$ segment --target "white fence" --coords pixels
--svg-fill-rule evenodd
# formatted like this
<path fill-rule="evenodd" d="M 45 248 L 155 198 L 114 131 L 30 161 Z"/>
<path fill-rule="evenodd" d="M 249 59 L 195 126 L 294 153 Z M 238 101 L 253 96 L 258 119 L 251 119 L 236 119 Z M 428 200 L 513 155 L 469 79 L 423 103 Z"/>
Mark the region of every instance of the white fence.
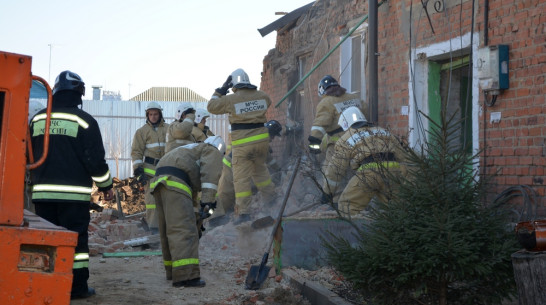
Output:
<path fill-rule="evenodd" d="M 82 109 L 92 115 L 98 121 L 102 136 L 106 154 L 106 160 L 113 176 L 122 179 L 132 176 L 131 146 L 134 134 L 138 128 L 142 127 L 145 123 L 145 108 L 148 102 L 130 101 L 108 101 L 84 100 Z M 213 133 L 220 136 L 227 142 L 228 129 L 229 123 L 226 115 L 212 115 L 207 120 L 207 124 Z M 167 123 L 173 122 L 175 113 L 177 108 L 180 104 L 179 102 L 157 102 L 162 106 L 164 118 Z M 190 102 L 196 108 L 206 108 L 206 102 Z M 42 100 L 35 100 L 45 105 L 46 101 Z"/>

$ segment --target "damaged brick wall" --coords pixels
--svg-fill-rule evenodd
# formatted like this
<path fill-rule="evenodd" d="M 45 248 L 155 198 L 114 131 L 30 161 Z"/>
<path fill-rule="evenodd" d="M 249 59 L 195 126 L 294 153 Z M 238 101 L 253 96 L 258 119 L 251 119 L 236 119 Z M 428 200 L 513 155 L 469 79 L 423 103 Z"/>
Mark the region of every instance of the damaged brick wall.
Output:
<path fill-rule="evenodd" d="M 406 136 L 409 130 L 409 116 L 401 114 L 401 108 L 409 106 L 409 68 L 410 48 L 427 46 L 465 35 L 473 31 L 479 35 L 479 48 L 484 47 L 484 39 L 487 34 L 488 45 L 509 44 L 509 70 L 510 88 L 500 95 L 494 107 L 484 107 L 483 93 L 479 90 L 471 93 L 479 97 L 478 122 L 479 149 L 487 148 L 481 159 L 482 169 L 485 164 L 488 174 L 499 173 L 495 178 L 496 194 L 511 186 L 528 185 L 537 190 L 543 201 L 546 193 L 544 168 L 546 164 L 546 134 L 545 97 L 546 53 L 544 43 L 546 36 L 546 2 L 540 0 L 520 1 L 490 1 L 488 14 L 489 24 L 485 30 L 483 2 L 466 0 L 427 1 L 431 27 L 421 1 L 388 1 L 378 8 L 378 109 L 379 125 L 387 127 L 400 136 Z M 368 9 L 368 1 L 318 0 L 310 10 L 295 22 L 277 30 L 276 48 L 265 57 L 261 88 L 268 93 L 276 104 L 299 81 L 298 58 L 306 58 L 303 76 L 350 30 L 351 24 L 365 16 Z M 336 50 L 304 83 L 277 108 L 270 109 L 267 117 L 277 119 L 285 126 L 289 117 L 302 125 L 302 132 L 273 142 L 274 155 L 281 160 L 297 149 L 306 149 L 307 139 L 319 99 L 317 95 L 317 83 L 324 74 L 339 76 L 340 51 Z M 489 123 L 490 112 L 501 112 L 502 120 L 496 124 Z M 433 5 L 443 6 L 437 11 Z"/>

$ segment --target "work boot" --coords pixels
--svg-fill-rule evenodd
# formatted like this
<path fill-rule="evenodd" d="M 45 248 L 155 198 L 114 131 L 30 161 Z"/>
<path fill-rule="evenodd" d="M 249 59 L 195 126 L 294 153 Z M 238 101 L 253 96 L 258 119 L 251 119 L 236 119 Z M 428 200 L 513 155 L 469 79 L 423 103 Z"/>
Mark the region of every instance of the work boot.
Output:
<path fill-rule="evenodd" d="M 204 287 L 206 284 L 207 283 L 199 278 L 195 278 L 195 279 L 180 281 L 172 283 L 173 287 Z"/>
<path fill-rule="evenodd" d="M 80 294 L 73 294 L 71 295 L 71 299 L 83 299 L 87 298 L 96 294 L 95 289 L 91 287 L 88 287 L 88 291 L 86 293 Z"/>
<path fill-rule="evenodd" d="M 250 214 L 241 214 L 237 216 L 233 223 L 234 225 L 238 225 L 251 220 Z"/>
<path fill-rule="evenodd" d="M 215 217 L 208 220 L 208 226 L 209 228 L 213 228 L 219 226 L 227 224 L 229 221 L 229 217 L 225 215 L 223 215 L 221 216 Z"/>

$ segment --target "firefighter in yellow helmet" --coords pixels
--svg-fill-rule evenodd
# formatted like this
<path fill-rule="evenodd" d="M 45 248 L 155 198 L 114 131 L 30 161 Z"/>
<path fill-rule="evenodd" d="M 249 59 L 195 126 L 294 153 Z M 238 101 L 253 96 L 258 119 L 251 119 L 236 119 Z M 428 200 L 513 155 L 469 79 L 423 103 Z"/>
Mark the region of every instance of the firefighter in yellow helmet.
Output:
<path fill-rule="evenodd" d="M 225 145 L 220 136 L 214 136 L 206 139 L 204 143 L 193 143 L 177 147 L 166 154 L 157 165 L 156 175 L 151 182 L 151 189 L 157 203 L 157 209 L 159 221 L 159 228 L 164 264 L 167 280 L 172 280 L 173 287 L 202 287 L 206 284 L 200 277 L 199 258 L 198 251 L 201 226 L 197 225 L 201 218 L 205 218 L 210 215 L 205 213 L 205 208 L 215 209 L 216 205 L 215 198 L 222 160 L 222 156 L 225 151 Z M 201 192 L 200 203 L 197 198 L 197 192 Z M 200 206 L 203 207 L 203 216 L 200 212 Z"/>
<path fill-rule="evenodd" d="M 322 98 L 316 109 L 316 115 L 311 127 L 310 136 L 308 137 L 310 154 L 321 154 L 321 147 L 326 146 L 325 160 L 324 158 L 323 167 L 328 164 L 332 156 L 334 146 L 336 142 L 343 133 L 343 129 L 338 124 L 338 120 L 341 112 L 350 106 L 354 106 L 360 109 L 361 111 L 365 111 L 360 97 L 356 94 L 347 93 L 345 88 L 341 87 L 337 80 L 330 75 L 325 75 L 318 84 L 318 95 Z"/>
<path fill-rule="evenodd" d="M 195 109 L 188 103 L 184 103 L 179 105 L 175 114 L 175 121 L 171 123 L 167 131 L 166 138 L 166 153 L 172 150 L 177 147 L 191 143 L 197 142 L 192 135 L 192 131 L 195 127 L 194 128 L 195 113 Z"/>
<path fill-rule="evenodd" d="M 271 100 L 265 92 L 258 90 L 256 86 L 250 83 L 247 73 L 241 69 L 237 69 L 227 78 L 222 87 L 216 89 L 206 108 L 212 114 L 223 114 L 227 113 L 231 127 L 232 165 L 234 184 L 236 195 L 236 212 L 238 216 L 234 223 L 237 224 L 251 220 L 250 215 L 251 211 L 250 207 L 252 198 L 251 181 L 256 185 L 266 203 L 272 203 L 276 197 L 274 185 L 271 180 L 266 164 L 269 146 L 269 134 L 267 128 L 263 125 L 267 122 L 266 115 L 267 109 L 271 104 Z M 234 94 L 226 95 L 231 87 Z"/>
<path fill-rule="evenodd" d="M 133 138 L 131 154 L 133 165 L 133 174 L 135 178 L 145 185 L 146 221 L 152 233 L 156 233 L 158 228 L 157 217 L 155 214 L 155 204 L 153 196 L 150 194 L 148 180 L 155 175 L 155 168 L 161 157 L 165 154 L 166 142 L 166 134 L 169 124 L 165 123 L 162 112 L 162 107 L 156 102 L 151 102 L 147 104 L 145 111 L 146 117 L 146 123 L 136 131 Z"/>
<path fill-rule="evenodd" d="M 205 139 L 214 135 L 210 130 L 209 126 L 206 125 L 206 120 L 210 117 L 210 113 L 205 109 L 201 108 L 197 108 L 195 114 L 195 118 L 194 127 L 192 131 L 192 134 L 196 141 L 197 142 L 204 142 Z"/>
<path fill-rule="evenodd" d="M 388 197 L 389 190 L 386 178 L 386 170 L 391 174 L 400 174 L 404 169 L 402 146 L 398 139 L 383 128 L 369 125 L 359 108 L 352 106 L 343 111 L 338 122 L 345 132 L 335 145 L 333 156 L 330 162 L 326 167 L 326 177 L 322 190 L 331 197 L 341 185 L 340 184 L 347 171 L 354 173 L 339 197 L 338 208 L 343 216 L 348 217 L 355 215 L 364 210 L 374 196 L 385 201 Z"/>

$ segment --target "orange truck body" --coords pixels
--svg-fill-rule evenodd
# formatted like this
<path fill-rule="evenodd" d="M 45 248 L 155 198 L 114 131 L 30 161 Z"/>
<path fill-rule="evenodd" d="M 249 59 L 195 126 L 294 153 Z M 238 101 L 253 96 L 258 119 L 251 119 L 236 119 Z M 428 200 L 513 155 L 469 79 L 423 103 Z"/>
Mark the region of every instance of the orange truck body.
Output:
<path fill-rule="evenodd" d="M 42 80 L 48 91 L 50 105 L 51 103 L 51 90 L 48 84 L 40 78 L 32 75 L 31 68 L 32 58 L 28 56 L 0 51 L 0 253 L 0 304 L 69 304 L 72 281 L 72 271 L 75 247 L 77 242 L 77 233 L 52 224 L 24 209 L 25 174 L 27 167 L 27 148 L 29 136 L 28 114 L 30 90 L 33 79 Z M 48 111 L 52 108 L 49 104 Z"/>

